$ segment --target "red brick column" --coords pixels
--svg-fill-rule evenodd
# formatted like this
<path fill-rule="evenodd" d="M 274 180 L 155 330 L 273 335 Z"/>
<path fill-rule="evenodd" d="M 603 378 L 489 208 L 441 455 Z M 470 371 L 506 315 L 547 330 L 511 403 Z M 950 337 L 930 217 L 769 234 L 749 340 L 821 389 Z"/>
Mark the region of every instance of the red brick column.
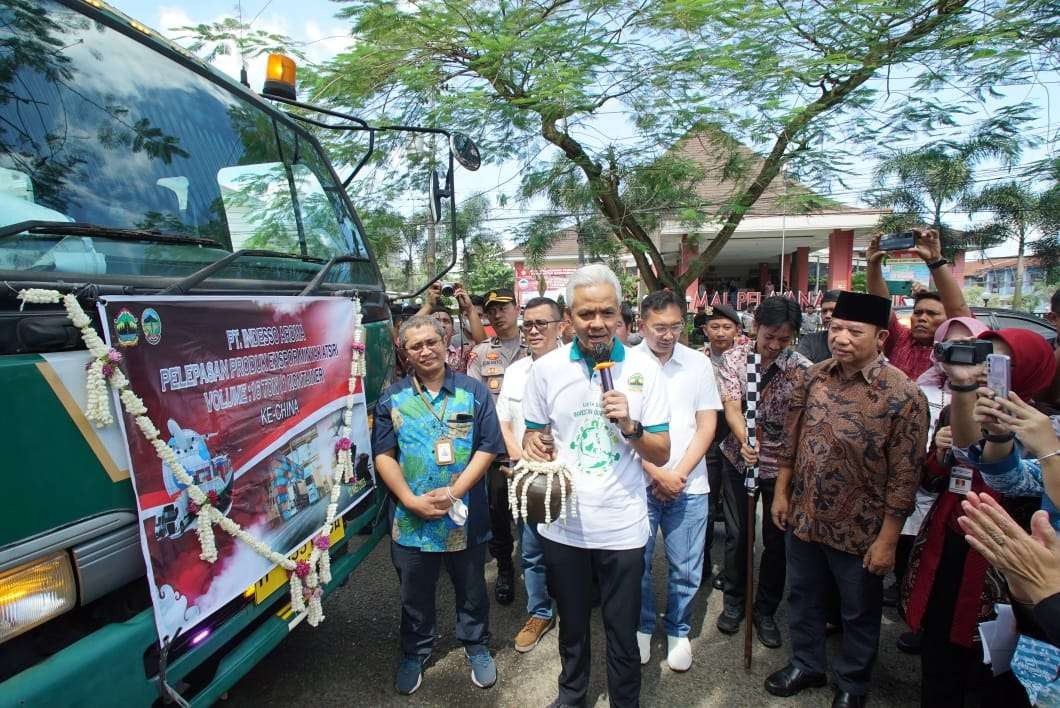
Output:
<path fill-rule="evenodd" d="M 793 279 L 789 277 L 789 282 L 794 290 L 801 293 L 808 292 L 809 260 L 809 247 L 798 247 L 796 251 L 794 260 L 795 278 Z"/>
<path fill-rule="evenodd" d="M 846 230 L 834 229 L 829 235 L 829 268 L 828 289 L 834 289 L 849 290 L 851 286 L 853 258 L 853 230 Z"/>

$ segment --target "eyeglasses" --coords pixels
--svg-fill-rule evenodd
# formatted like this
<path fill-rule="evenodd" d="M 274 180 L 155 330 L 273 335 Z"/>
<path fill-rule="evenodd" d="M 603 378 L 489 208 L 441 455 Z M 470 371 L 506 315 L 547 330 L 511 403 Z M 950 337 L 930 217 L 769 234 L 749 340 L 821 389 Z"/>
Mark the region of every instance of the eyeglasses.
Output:
<path fill-rule="evenodd" d="M 544 331 L 548 325 L 562 322 L 564 320 L 531 320 L 522 322 L 521 329 L 526 332 L 530 332 L 536 328 L 539 331 Z"/>
<path fill-rule="evenodd" d="M 657 325 L 650 327 L 651 331 L 657 336 L 663 336 L 669 333 L 675 336 L 680 335 L 684 329 L 685 325 L 683 323 L 679 323 L 669 326 L 661 325 Z"/>
<path fill-rule="evenodd" d="M 431 338 L 433 339 L 424 340 L 411 345 L 405 345 L 404 349 L 408 352 L 417 353 L 425 349 L 433 349 L 442 344 L 442 340 L 438 338 Z"/>

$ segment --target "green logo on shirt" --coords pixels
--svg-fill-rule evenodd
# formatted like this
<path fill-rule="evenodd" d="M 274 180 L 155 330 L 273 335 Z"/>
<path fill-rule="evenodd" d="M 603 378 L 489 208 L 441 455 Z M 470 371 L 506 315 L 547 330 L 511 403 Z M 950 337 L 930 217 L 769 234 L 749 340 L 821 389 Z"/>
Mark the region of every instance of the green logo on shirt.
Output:
<path fill-rule="evenodd" d="M 620 453 L 614 451 L 614 446 L 618 441 L 617 437 L 599 413 L 599 406 L 594 406 L 596 415 L 584 416 L 570 445 L 570 449 L 577 454 L 577 469 L 596 476 L 602 476 L 610 472 L 614 463 L 620 459 Z M 590 411 L 578 411 L 583 416 Z"/>

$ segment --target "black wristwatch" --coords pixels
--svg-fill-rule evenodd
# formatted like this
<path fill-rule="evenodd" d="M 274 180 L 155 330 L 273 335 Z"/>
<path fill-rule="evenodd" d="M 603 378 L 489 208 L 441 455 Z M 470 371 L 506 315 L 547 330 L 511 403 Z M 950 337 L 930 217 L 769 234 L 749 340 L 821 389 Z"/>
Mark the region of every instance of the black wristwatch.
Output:
<path fill-rule="evenodd" d="M 949 263 L 948 259 L 942 258 L 926 265 L 931 270 L 935 270 Z"/>
<path fill-rule="evenodd" d="M 640 439 L 643 436 L 644 430 L 642 423 L 638 421 L 634 421 L 634 429 L 632 433 L 628 435 L 623 431 L 620 431 L 625 439 L 631 441 Z"/>
<path fill-rule="evenodd" d="M 998 435 L 988 433 L 983 436 L 985 440 L 992 443 L 1006 443 L 1012 441 L 1016 436 L 1014 432 L 1010 431 L 1006 433 Z"/>

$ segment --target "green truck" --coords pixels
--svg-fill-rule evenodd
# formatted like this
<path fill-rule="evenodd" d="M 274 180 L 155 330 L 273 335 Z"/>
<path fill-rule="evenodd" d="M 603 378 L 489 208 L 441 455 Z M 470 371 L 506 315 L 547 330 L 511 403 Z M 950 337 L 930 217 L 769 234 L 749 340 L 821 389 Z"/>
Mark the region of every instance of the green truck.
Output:
<path fill-rule="evenodd" d="M 112 430 L 96 431 L 83 416 L 86 350 L 60 305 L 21 305 L 15 294 L 26 287 L 76 293 L 85 311 L 93 314 L 96 299 L 110 295 L 358 295 L 364 311 L 368 373 L 365 386 L 369 412 L 395 370 L 390 308 L 382 277 L 343 184 L 314 135 L 290 114 L 99 0 L 9 0 L 0 6 L 0 395 L 5 404 L 0 435 L 4 508 L 0 516 L 0 705 L 161 705 L 163 682 L 192 704 L 210 705 L 288 634 L 294 624 L 283 574 L 258 583 L 209 619 L 209 629 L 160 649 L 150 607 L 135 500 L 121 441 Z M 348 513 L 332 547 L 332 591 L 345 582 L 386 531 L 374 522 L 385 499 L 381 488 Z M 312 120 L 322 129 L 369 130 L 362 121 L 331 112 L 345 121 Z M 445 183 L 452 198 L 452 168 Z M 446 190 L 435 189 L 435 204 Z"/>

